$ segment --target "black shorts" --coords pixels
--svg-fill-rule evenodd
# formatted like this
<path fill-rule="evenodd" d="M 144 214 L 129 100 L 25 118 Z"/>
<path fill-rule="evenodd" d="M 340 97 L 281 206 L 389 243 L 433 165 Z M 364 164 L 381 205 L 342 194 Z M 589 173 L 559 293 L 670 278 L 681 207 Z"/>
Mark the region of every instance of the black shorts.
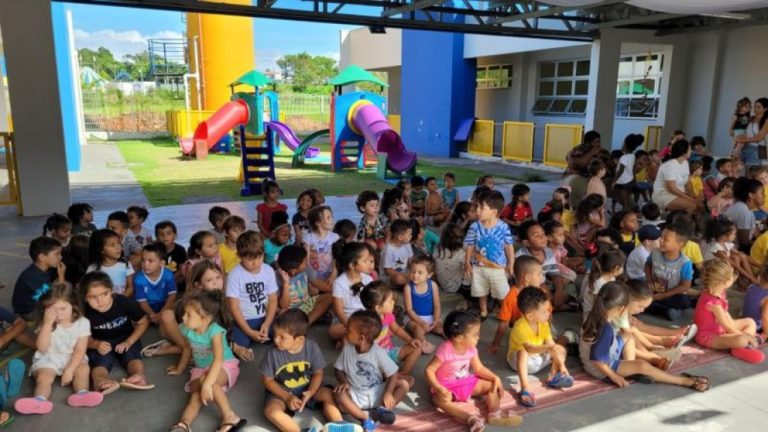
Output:
<path fill-rule="evenodd" d="M 87 353 L 89 364 L 92 369 L 98 367 L 104 367 L 110 372 L 116 362 L 120 364 L 123 368 L 127 368 L 128 363 L 134 360 L 141 360 L 141 354 L 142 346 L 140 341 L 137 341 L 126 351 L 121 354 L 114 351 L 114 347 L 122 342 L 110 342 L 113 348 L 113 351 L 105 355 L 101 355 L 97 350 L 89 349 L 88 348 Z"/>

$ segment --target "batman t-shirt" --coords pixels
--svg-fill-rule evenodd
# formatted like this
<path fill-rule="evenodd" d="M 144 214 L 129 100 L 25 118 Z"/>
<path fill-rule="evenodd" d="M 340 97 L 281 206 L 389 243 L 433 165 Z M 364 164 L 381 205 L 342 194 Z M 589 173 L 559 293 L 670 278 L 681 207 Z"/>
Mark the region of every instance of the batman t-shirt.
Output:
<path fill-rule="evenodd" d="M 261 364 L 261 370 L 263 375 L 274 379 L 288 391 L 299 397 L 309 386 L 312 375 L 325 367 L 326 362 L 320 348 L 314 341 L 307 339 L 299 352 L 295 354 L 277 349 L 275 346 L 270 347 Z"/>

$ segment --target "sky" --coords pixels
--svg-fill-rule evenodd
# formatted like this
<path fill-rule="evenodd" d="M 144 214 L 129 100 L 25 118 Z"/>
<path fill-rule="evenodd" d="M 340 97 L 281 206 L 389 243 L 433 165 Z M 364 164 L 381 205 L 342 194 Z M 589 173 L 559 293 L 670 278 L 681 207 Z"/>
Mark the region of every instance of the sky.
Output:
<path fill-rule="evenodd" d="M 102 45 L 112 51 L 116 59 L 121 60 L 124 55 L 137 53 L 147 49 L 147 38 L 181 38 L 186 27 L 182 13 L 161 11 L 74 4 L 67 5 L 72 10 L 75 47 L 96 49 Z M 255 45 L 257 70 L 276 69 L 275 60 L 284 55 L 305 51 L 313 55 L 324 55 L 338 60 L 339 54 L 340 30 L 354 28 L 354 26 L 260 19 L 255 19 Z"/>

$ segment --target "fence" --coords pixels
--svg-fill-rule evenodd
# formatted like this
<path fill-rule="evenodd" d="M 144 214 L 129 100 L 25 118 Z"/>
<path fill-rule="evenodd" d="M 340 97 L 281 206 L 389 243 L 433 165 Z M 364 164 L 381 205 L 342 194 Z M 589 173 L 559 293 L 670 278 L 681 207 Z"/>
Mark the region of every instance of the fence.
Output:
<path fill-rule="evenodd" d="M 531 162 L 533 158 L 534 134 L 534 123 L 530 122 L 516 122 L 504 121 L 503 126 L 502 157 L 505 160 L 510 160 L 526 162 Z"/>
<path fill-rule="evenodd" d="M 544 154 L 543 161 L 545 165 L 560 167 L 567 167 L 567 162 L 565 156 L 571 149 L 580 143 L 583 133 L 583 126 L 575 124 L 548 124 L 545 126 L 544 149 Z"/>
<path fill-rule="evenodd" d="M 468 151 L 471 153 L 486 156 L 493 156 L 494 134 L 494 122 L 491 120 L 475 120 L 473 130 L 468 143 Z"/>
<path fill-rule="evenodd" d="M 87 87 L 82 89 L 82 107 L 85 132 L 164 132 L 167 128 L 167 124 L 165 112 L 169 110 L 179 110 L 184 108 L 184 100 L 172 97 L 171 92 L 166 90 L 152 91 L 146 94 L 137 93 L 127 96 L 118 90 Z"/>

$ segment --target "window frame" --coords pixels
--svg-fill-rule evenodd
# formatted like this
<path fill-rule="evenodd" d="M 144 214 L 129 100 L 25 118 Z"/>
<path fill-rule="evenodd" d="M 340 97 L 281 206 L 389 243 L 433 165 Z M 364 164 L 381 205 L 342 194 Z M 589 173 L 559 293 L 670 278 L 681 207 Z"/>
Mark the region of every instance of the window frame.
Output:
<path fill-rule="evenodd" d="M 477 65 L 476 68 L 476 89 L 483 90 L 507 89 L 512 87 L 513 77 L 514 65 L 510 63 L 497 63 L 499 64 Z M 498 73 L 498 76 L 491 76 L 492 73 Z M 503 71 L 507 71 L 506 77 L 504 77 Z"/>
<path fill-rule="evenodd" d="M 614 112 L 614 117 L 620 119 L 634 119 L 655 120 L 659 119 L 659 108 L 661 96 L 661 87 L 664 77 L 664 65 L 665 57 L 663 52 L 650 52 L 635 54 L 621 54 L 619 61 L 619 72 L 617 78 L 616 102 Z M 636 73 L 637 63 L 647 63 L 649 57 L 658 57 L 649 61 L 658 61 L 658 71 L 648 71 L 644 65 L 642 74 Z M 652 93 L 634 93 L 635 87 L 638 82 L 645 86 L 644 80 L 653 80 L 654 86 Z M 621 74 L 621 64 L 631 58 L 630 74 Z M 622 82 L 628 82 L 627 94 L 620 94 L 620 87 Z"/>
<path fill-rule="evenodd" d="M 574 59 L 553 60 L 539 62 L 537 66 L 536 94 L 531 112 L 535 116 L 552 116 L 583 117 L 586 113 L 586 103 L 582 104 L 584 108 L 583 111 L 574 110 L 574 101 L 586 101 L 588 97 L 590 58 L 576 58 Z M 542 83 L 551 83 L 552 94 L 541 94 Z M 543 68 L 553 65 L 552 76 L 542 77 Z M 584 94 L 577 94 L 577 90 L 583 82 L 587 83 Z M 571 75 L 560 75 L 562 69 L 570 69 Z M 569 83 L 571 92 L 564 92 L 564 83 Z M 580 66 L 584 67 L 586 62 L 586 74 L 579 74 Z M 563 107 L 562 103 L 563 100 L 567 101 Z M 538 109 L 539 105 L 543 107 Z"/>

